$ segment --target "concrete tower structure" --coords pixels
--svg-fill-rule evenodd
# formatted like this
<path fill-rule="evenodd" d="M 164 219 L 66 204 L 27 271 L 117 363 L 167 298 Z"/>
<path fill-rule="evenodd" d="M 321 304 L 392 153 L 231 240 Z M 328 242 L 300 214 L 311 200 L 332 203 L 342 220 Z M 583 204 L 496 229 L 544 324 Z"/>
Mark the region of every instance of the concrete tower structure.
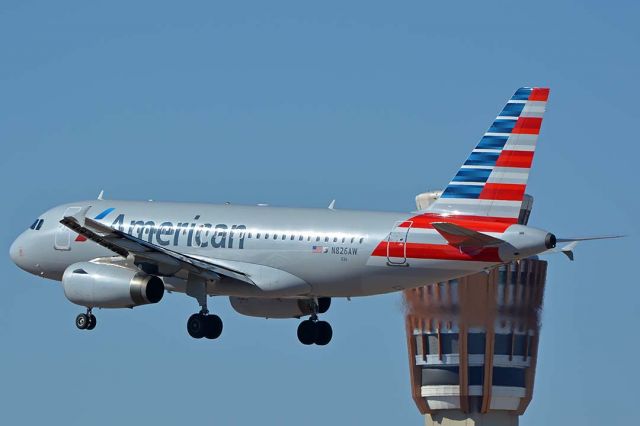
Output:
<path fill-rule="evenodd" d="M 412 396 L 427 425 L 518 425 L 518 415 L 523 414 L 532 398 L 540 327 L 540 315 L 543 299 L 547 262 L 531 258 L 458 279 L 431 284 L 404 292 L 406 308 L 406 325 Z M 526 197 L 520 217 L 520 223 L 527 223 L 533 200 Z M 420 200 L 432 200 L 434 192 Z"/>

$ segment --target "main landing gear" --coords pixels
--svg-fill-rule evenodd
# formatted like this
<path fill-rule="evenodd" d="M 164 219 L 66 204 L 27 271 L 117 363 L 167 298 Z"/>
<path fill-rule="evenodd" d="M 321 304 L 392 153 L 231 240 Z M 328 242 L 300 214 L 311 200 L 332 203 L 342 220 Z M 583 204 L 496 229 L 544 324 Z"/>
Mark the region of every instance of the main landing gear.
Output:
<path fill-rule="evenodd" d="M 75 323 L 77 328 L 83 330 L 93 330 L 95 327 L 97 322 L 96 318 L 92 313 L 92 308 L 87 308 L 86 314 L 79 314 L 76 318 Z"/>
<path fill-rule="evenodd" d="M 199 339 L 204 337 L 208 339 L 216 339 L 221 335 L 223 328 L 223 323 L 219 316 L 213 314 L 209 314 L 206 309 L 199 313 L 191 315 L 187 322 L 187 331 L 191 337 Z"/>
<path fill-rule="evenodd" d="M 314 344 L 322 346 L 327 345 L 331 340 L 333 335 L 331 326 L 328 322 L 318 320 L 318 313 L 323 313 L 327 311 L 329 307 L 331 298 L 320 298 L 312 304 L 313 313 L 310 318 L 310 319 L 302 321 L 299 325 L 297 331 L 297 335 L 300 342 L 305 345 L 309 345 Z"/>
<path fill-rule="evenodd" d="M 316 316 L 315 320 L 313 317 L 311 319 L 302 321 L 298 326 L 297 335 L 300 342 L 305 345 L 309 345 L 314 344 L 323 346 L 328 344 L 332 338 L 332 327 L 327 321 L 318 321 Z"/>
<path fill-rule="evenodd" d="M 200 312 L 190 316 L 187 322 L 187 331 L 190 336 L 197 339 L 205 338 L 210 339 L 217 339 L 221 334 L 223 330 L 223 323 L 219 316 L 214 314 L 210 314 L 207 308 L 207 303 L 206 282 L 199 278 L 195 277 L 188 280 L 186 293 L 196 299 L 201 307 Z"/>

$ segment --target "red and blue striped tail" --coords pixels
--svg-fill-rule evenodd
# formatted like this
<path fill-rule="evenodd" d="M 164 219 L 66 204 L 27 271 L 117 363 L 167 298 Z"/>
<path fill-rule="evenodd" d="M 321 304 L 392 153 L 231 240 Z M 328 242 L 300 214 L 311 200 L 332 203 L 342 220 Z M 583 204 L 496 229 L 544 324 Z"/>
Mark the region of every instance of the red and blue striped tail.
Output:
<path fill-rule="evenodd" d="M 430 213 L 486 217 L 495 220 L 516 221 L 519 214 L 549 93 L 549 88 L 530 88 L 524 87 L 516 91 L 441 195 L 426 211 Z"/>

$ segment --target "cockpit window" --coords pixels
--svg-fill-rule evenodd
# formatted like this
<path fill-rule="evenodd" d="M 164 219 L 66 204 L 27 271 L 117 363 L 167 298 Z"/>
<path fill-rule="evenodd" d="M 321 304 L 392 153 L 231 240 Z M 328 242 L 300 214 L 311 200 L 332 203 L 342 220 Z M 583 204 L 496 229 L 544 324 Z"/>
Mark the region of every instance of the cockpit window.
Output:
<path fill-rule="evenodd" d="M 44 221 L 43 219 L 36 219 L 32 225 L 31 224 L 30 229 L 35 230 L 40 230 Z"/>

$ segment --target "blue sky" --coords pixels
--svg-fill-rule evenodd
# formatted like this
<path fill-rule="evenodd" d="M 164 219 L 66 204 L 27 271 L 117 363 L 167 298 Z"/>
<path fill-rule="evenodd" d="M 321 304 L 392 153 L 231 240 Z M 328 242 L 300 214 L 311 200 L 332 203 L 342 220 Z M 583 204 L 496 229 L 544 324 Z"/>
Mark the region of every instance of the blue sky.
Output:
<path fill-rule="evenodd" d="M 637 134 L 640 63 L 640 8 L 633 2 L 518 2 L 273 2 L 89 2 L 5 0 L 0 5 L 0 177 L 4 201 L 0 239 L 6 253 L 12 240 L 44 210 L 67 201 L 94 198 L 102 188 L 108 198 L 247 203 L 322 207 L 335 197 L 339 208 L 411 211 L 416 193 L 444 186 L 514 90 L 523 85 L 551 86 L 552 91 L 528 190 L 536 199 L 531 223 L 565 236 L 626 232 L 628 239 L 579 245 L 573 264 L 563 257 L 550 258 L 534 399 L 521 424 L 631 424 L 637 400 L 640 306 L 635 266 L 638 254 Z M 186 336 L 185 319 L 198 308 L 192 299 L 175 293 L 156 306 L 98 312 L 98 326 L 92 334 L 76 330 L 72 320 L 81 309 L 65 299 L 59 284 L 27 275 L 12 264 L 7 255 L 0 257 L 3 284 L 0 299 L 0 423 L 108 424 L 141 421 L 158 425 L 201 421 L 218 424 L 369 424 L 422 424 L 410 395 L 404 327 L 399 294 L 335 302 L 326 317 L 334 326 L 334 339 L 328 347 L 302 347 L 294 336 L 298 321 L 257 320 L 235 314 L 224 297 L 212 302 L 226 324 L 220 341 L 196 341 Z"/>

